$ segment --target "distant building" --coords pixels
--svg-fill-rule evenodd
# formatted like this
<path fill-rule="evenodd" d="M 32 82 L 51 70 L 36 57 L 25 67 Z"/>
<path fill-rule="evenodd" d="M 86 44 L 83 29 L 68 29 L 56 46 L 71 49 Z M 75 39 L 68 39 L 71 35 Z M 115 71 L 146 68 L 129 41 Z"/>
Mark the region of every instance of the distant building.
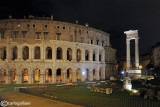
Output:
<path fill-rule="evenodd" d="M 145 70 L 149 63 L 150 65 L 151 61 L 151 55 L 149 54 L 144 54 L 139 56 L 141 57 L 138 59 L 140 59 L 139 66 L 140 64 L 139 68 L 142 70 L 142 74 L 144 69 Z M 126 63 L 126 57 L 124 56 L 120 57 L 118 59 L 119 68 L 119 72 L 124 71 L 126 71 L 127 68 Z M 135 67 L 135 57 L 131 56 L 131 64 L 130 65 L 131 69 L 134 69 Z"/>
<path fill-rule="evenodd" d="M 104 47 L 105 49 L 105 59 L 106 65 L 105 69 L 106 73 L 105 71 L 105 76 L 106 78 L 110 78 L 111 76 L 116 77 L 117 77 L 118 73 L 118 70 L 116 56 L 116 50 L 110 47 Z"/>
<path fill-rule="evenodd" d="M 140 65 L 142 68 L 142 69 L 147 67 L 149 63 L 150 65 L 151 61 L 151 55 L 149 54 L 143 54 L 145 55 L 141 55 L 140 58 Z"/>
<path fill-rule="evenodd" d="M 10 16 L 9 19 L 1 19 L 0 22 L 0 82 L 8 84 L 17 83 L 15 84 L 28 83 L 30 84 L 35 83 L 55 83 L 60 82 L 64 83 L 69 82 L 90 81 L 95 80 L 105 80 L 105 75 L 108 76 L 114 71 L 114 65 L 116 62 L 116 50 L 110 47 L 110 35 L 107 33 L 97 29 L 92 28 L 87 24 L 84 26 L 78 24 L 78 20 L 76 24 L 58 21 L 53 20 L 53 16 L 49 17 L 35 17 L 30 15 L 28 18 L 24 17 L 24 19 L 13 19 Z"/>
<path fill-rule="evenodd" d="M 152 63 L 154 67 L 155 68 L 159 68 L 160 66 L 160 42 L 159 42 L 154 46 L 152 47 L 152 51 L 151 55 Z"/>

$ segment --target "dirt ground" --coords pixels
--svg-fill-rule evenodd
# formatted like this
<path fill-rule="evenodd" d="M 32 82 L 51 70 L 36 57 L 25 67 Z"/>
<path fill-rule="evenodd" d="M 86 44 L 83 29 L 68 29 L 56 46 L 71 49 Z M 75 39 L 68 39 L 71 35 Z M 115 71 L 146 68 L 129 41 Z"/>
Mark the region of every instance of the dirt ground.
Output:
<path fill-rule="evenodd" d="M 2 91 L 1 89 L 0 94 L 0 98 L 8 102 L 23 102 L 24 100 L 25 104 L 31 104 L 29 105 L 25 105 L 15 106 L 17 105 L 7 106 L 8 107 L 83 107 L 81 106 L 72 104 L 58 101 L 53 100 L 39 97 L 25 94 L 12 91 L 8 90 L 4 90 Z M 6 104 L 5 102 L 4 104 Z"/>

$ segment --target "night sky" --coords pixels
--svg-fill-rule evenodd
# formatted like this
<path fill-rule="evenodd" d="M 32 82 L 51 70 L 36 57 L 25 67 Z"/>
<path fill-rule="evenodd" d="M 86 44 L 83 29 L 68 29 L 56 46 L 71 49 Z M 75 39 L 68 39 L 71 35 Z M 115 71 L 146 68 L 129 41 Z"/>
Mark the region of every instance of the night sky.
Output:
<path fill-rule="evenodd" d="M 78 20 L 80 24 L 84 25 L 85 23 L 89 23 L 89 26 L 99 29 L 100 29 L 108 33 L 110 33 L 111 43 L 113 48 L 117 49 L 117 55 L 121 55 L 119 56 L 125 55 L 126 45 L 126 41 L 124 33 L 124 31 L 131 30 L 139 30 L 139 35 L 140 37 L 139 42 L 140 54 L 144 54 L 150 52 L 151 47 L 155 45 L 157 43 L 155 42 L 160 42 L 160 0 L 10 0 L 12 1 L 6 0 L 1 0 L 0 5 L 0 18 L 8 18 L 8 15 L 12 15 L 14 19 L 15 18 L 23 18 L 24 15 L 28 16 L 28 14 L 30 14 L 40 16 L 50 16 L 51 14 L 54 16 L 54 20 L 75 23 L 76 20 Z M 131 41 L 131 52 L 134 56 L 134 41 Z"/>

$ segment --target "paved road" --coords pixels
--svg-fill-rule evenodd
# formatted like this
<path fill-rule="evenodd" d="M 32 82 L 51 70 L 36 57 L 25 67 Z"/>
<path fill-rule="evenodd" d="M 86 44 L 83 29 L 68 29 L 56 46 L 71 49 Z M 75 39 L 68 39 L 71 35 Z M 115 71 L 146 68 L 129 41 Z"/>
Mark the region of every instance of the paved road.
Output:
<path fill-rule="evenodd" d="M 7 106 L 10 107 L 83 107 L 81 106 L 72 104 L 58 101 L 53 100 L 39 97 L 25 94 L 21 93 L 19 93 L 12 91 L 6 90 L 2 90 L 4 91 L 0 91 L 0 98 L 1 96 L 3 100 L 4 99 L 9 102 L 14 102 L 12 101 L 16 102 L 20 102 L 24 101 L 26 104 L 26 102 L 30 102 L 31 104 L 32 105 L 15 106 L 11 105 L 13 106 Z"/>

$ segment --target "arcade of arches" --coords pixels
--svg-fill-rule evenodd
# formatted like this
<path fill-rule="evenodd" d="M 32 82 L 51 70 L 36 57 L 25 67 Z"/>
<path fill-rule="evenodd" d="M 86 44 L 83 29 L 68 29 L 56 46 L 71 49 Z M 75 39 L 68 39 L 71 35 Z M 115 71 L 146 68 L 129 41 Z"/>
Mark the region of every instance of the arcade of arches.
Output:
<path fill-rule="evenodd" d="M 64 83 L 69 82 L 78 82 L 85 81 L 102 80 L 106 78 L 103 75 L 103 67 L 101 67 L 98 71 L 96 68 L 91 70 L 87 68 L 85 69 L 83 69 L 79 68 L 74 71 L 72 68 L 69 68 L 65 70 L 61 68 L 57 68 L 54 72 L 51 68 L 47 68 L 43 71 L 42 69 L 38 68 L 33 69 L 33 71 L 31 72 L 26 68 L 22 69 L 19 73 L 17 69 L 12 69 L 8 71 L 7 71 L 4 69 L 0 69 L 0 83 L 14 84 L 29 83 L 56 83 L 60 82 Z"/>
<path fill-rule="evenodd" d="M 94 50 L 92 51 L 88 49 L 88 50 L 86 49 L 82 51 L 82 49 L 77 49 L 73 51 L 73 49 L 71 48 L 67 48 L 65 52 L 63 49 L 64 48 L 59 47 L 53 50 L 51 46 L 50 48 L 49 46 L 45 48 L 45 52 L 43 52 L 40 46 L 35 46 L 31 48 L 32 47 L 26 46 L 22 46 L 21 50 L 20 48 L 16 46 L 12 46 L 9 54 L 6 50 L 6 47 L 0 47 L 0 60 L 3 60 L 10 59 L 14 61 L 14 60 L 23 59 L 23 61 L 30 59 L 35 60 L 33 59 L 39 60 L 43 59 L 52 60 L 64 60 L 73 61 L 73 60 L 78 62 L 81 61 L 98 61 L 102 62 L 106 61 L 104 60 L 105 58 L 103 54 L 102 55 L 100 50 Z M 32 50 L 34 51 L 31 51 Z"/>
<path fill-rule="evenodd" d="M 105 79 L 105 51 L 103 47 L 102 46 L 92 45 L 77 43 L 67 42 L 63 41 L 63 45 L 62 42 L 52 41 L 54 42 L 43 42 L 32 45 L 30 44 L 15 44 L 17 43 L 6 44 L 0 45 L 0 83 L 4 83 L 9 84 L 14 83 L 18 84 L 47 83 L 52 83 L 63 82 L 61 83 L 70 82 L 90 81 L 95 80 L 101 80 Z"/>

